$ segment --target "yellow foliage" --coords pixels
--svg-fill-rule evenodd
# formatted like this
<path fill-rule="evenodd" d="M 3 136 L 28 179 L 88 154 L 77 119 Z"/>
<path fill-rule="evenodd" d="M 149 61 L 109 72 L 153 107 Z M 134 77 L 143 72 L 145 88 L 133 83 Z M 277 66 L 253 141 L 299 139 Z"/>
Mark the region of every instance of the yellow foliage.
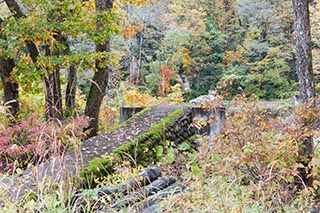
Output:
<path fill-rule="evenodd" d="M 214 7 L 208 8 L 206 9 L 213 12 L 215 21 L 218 25 L 218 27 L 220 30 L 225 32 L 226 30 L 227 29 L 234 24 L 237 20 L 236 21 L 235 9 L 237 2 L 236 0 L 227 0 L 229 1 L 221 0 L 215 0 Z"/>
<path fill-rule="evenodd" d="M 115 107 L 112 107 L 105 105 L 107 107 L 102 108 L 100 112 L 99 119 L 100 117 L 100 126 L 104 128 L 103 129 L 99 131 L 106 131 L 110 130 L 119 123 L 119 108 Z"/>
<path fill-rule="evenodd" d="M 119 0 L 119 3 L 124 4 L 129 3 L 133 5 L 144 5 L 152 2 L 156 2 L 159 0 Z"/>
<path fill-rule="evenodd" d="M 183 2 L 173 1 L 171 1 L 168 6 L 168 7 L 172 12 L 168 14 L 162 16 L 162 22 L 166 22 L 170 25 L 168 27 L 172 29 L 180 29 L 188 31 L 189 34 L 193 36 L 201 36 L 201 33 L 205 31 L 206 27 L 205 23 L 206 17 L 204 10 L 200 5 L 196 3 L 191 5 L 186 6 Z M 184 21 L 178 21 L 172 22 L 172 20 L 180 20 L 182 19 Z"/>
<path fill-rule="evenodd" d="M 183 67 L 183 68 L 187 69 L 190 66 L 191 62 L 192 59 L 190 55 L 190 51 L 186 48 L 184 47 L 180 47 L 178 50 L 178 52 L 182 53 Z"/>
<path fill-rule="evenodd" d="M 130 90 L 124 89 L 123 93 L 125 104 L 126 105 L 128 106 L 143 107 L 149 106 L 156 105 L 158 102 L 156 98 L 151 96 L 147 94 L 141 93 L 136 89 L 135 88 Z"/>
<path fill-rule="evenodd" d="M 138 32 L 141 32 L 144 28 L 144 24 L 142 24 L 132 25 L 127 23 L 127 24 L 124 25 L 121 30 L 122 31 L 121 34 L 123 38 L 127 39 L 131 38 L 135 38 Z"/>
<path fill-rule="evenodd" d="M 242 62 L 240 63 L 245 63 L 245 59 L 243 57 L 244 48 L 242 46 L 238 45 L 235 51 L 226 51 L 225 53 L 225 57 L 224 59 L 226 68 L 229 68 L 231 66 L 232 62 L 237 61 Z"/>
<path fill-rule="evenodd" d="M 167 95 L 167 99 L 168 98 L 170 103 L 173 104 L 180 104 L 184 102 L 182 87 L 182 85 L 181 84 L 178 84 L 174 85 L 171 89 L 172 92 Z"/>
<path fill-rule="evenodd" d="M 85 1 L 83 4 L 83 6 L 87 8 L 89 11 L 93 11 L 95 8 L 95 2 L 93 1 Z"/>

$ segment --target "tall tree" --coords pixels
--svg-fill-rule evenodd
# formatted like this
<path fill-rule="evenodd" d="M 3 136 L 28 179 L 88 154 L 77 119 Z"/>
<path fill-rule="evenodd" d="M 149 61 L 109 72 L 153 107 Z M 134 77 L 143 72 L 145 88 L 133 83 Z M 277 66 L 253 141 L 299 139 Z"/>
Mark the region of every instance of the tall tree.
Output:
<path fill-rule="evenodd" d="M 77 76 L 77 72 L 74 65 L 71 65 L 68 70 L 68 81 L 67 85 L 65 98 L 66 110 L 67 115 L 73 115 L 74 109 L 75 111 L 76 101 L 76 92 Z"/>
<path fill-rule="evenodd" d="M 19 86 L 17 82 L 12 73 L 15 65 L 14 63 L 14 59 L 10 58 L 5 58 L 1 56 L 0 59 L 0 73 L 2 84 L 2 85 L 4 92 L 4 96 L 3 101 L 8 113 L 9 114 L 7 114 L 9 118 L 12 118 L 16 117 L 19 110 L 19 101 L 18 103 L 19 92 L 18 88 Z"/>
<path fill-rule="evenodd" d="M 298 77 L 299 84 L 300 96 L 302 103 L 306 104 L 313 100 L 315 96 L 315 86 L 312 67 L 312 58 L 311 35 L 310 31 L 309 8 L 309 0 L 293 0 L 293 6 L 295 18 L 294 23 L 295 23 L 296 41 L 296 70 Z M 300 171 L 300 174 L 305 182 L 307 186 L 312 186 L 312 180 L 311 169 L 308 170 L 307 167 L 311 159 L 311 156 L 313 152 L 313 144 L 312 137 L 308 137 L 304 140 L 301 148 L 303 151 L 301 155 L 303 159 L 302 162 L 306 168 Z M 304 121 L 303 125 L 308 125 L 308 121 Z"/>
<path fill-rule="evenodd" d="M 55 70 L 47 76 L 43 74 L 42 78 L 45 88 L 45 107 L 46 105 L 45 114 L 47 119 L 55 119 L 62 120 L 62 103 L 60 83 L 60 77 L 59 68 L 55 68 Z M 27 17 L 23 12 L 18 4 L 15 0 L 5 0 L 5 1 L 9 8 L 12 13 L 16 19 L 25 18 Z M 35 64 L 37 64 L 38 58 L 40 54 L 38 49 L 34 42 L 29 40 L 25 40 L 30 56 Z M 48 46 L 46 48 L 46 55 L 48 56 L 52 54 Z"/>
<path fill-rule="evenodd" d="M 295 17 L 296 46 L 296 71 L 298 76 L 300 96 L 302 103 L 308 103 L 315 95 L 315 87 L 313 74 L 312 61 L 312 57 L 311 34 L 310 30 L 309 9 L 309 0 L 293 0 L 294 13 Z"/>
<path fill-rule="evenodd" d="M 101 53 L 105 56 L 96 60 L 96 72 L 94 73 L 93 82 L 91 85 L 89 93 L 86 104 L 85 115 L 91 118 L 90 125 L 85 129 L 89 130 L 88 137 L 91 137 L 97 134 L 99 126 L 98 121 L 100 111 L 100 107 L 106 91 L 110 69 L 106 64 L 107 59 L 105 54 L 110 52 L 110 39 L 101 41 L 96 41 L 96 52 Z M 95 0 L 96 8 L 96 12 L 101 14 L 112 10 L 113 4 L 113 0 Z M 98 14 L 96 24 L 96 31 L 98 32 L 104 29 L 102 21 Z"/>
<path fill-rule="evenodd" d="M 3 101 L 8 113 L 7 114 L 9 118 L 14 118 L 17 116 L 19 109 L 19 103 L 18 99 L 19 95 L 19 86 L 14 76 L 13 75 L 13 70 L 15 66 L 15 64 L 14 59 L 4 55 L 0 57 L 0 73 L 4 94 Z M 6 36 L 1 34 L 0 37 L 1 39 L 6 40 Z M 11 8 L 16 5 L 10 4 L 9 3 L 8 7 Z M 22 14 L 22 10 L 20 10 L 16 12 Z M 2 25 L 3 20 L 0 20 L 0 25 Z"/>

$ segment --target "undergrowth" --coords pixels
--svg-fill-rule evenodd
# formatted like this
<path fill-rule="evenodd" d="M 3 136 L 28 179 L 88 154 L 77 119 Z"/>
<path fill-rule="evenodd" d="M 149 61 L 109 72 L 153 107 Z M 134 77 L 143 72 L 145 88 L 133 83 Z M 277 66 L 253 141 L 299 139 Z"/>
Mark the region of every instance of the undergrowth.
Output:
<path fill-rule="evenodd" d="M 167 156 L 159 163 L 166 172 L 175 174 L 188 190 L 184 193 L 169 197 L 158 205 L 159 211 L 168 212 L 288 212 L 310 212 L 311 207 L 317 207 L 317 202 L 319 198 L 320 172 L 320 150 L 318 146 L 319 130 L 319 108 L 298 107 L 292 111 L 288 110 L 284 113 L 273 113 L 256 104 L 248 104 L 248 99 L 241 97 L 237 97 L 232 104 L 237 110 L 230 114 L 221 132 L 213 138 L 201 137 L 197 139 L 199 147 L 197 152 L 192 151 L 187 143 L 180 146 L 174 151 L 172 159 Z M 38 182 L 40 190 L 29 194 L 18 200 L 11 199 L 0 193 L 2 212 L 77 212 L 80 207 L 69 205 L 70 198 L 78 191 L 69 184 L 68 180 L 63 184 L 57 184 L 49 180 Z M 310 163 L 306 169 L 312 169 L 314 180 L 312 187 L 307 187 L 299 176 L 299 171 L 302 167 L 300 160 L 301 143 L 305 137 L 314 137 L 314 154 Z M 116 167 L 113 175 L 108 176 L 99 183 L 98 187 L 111 186 L 135 175 L 144 168 L 132 169 L 128 163 Z M 82 193 L 90 195 L 94 202 L 82 207 L 81 212 L 96 212 L 100 205 L 108 204 L 96 196 L 97 189 L 89 191 L 84 190 Z M 301 126 L 299 120 L 308 119 L 310 126 Z"/>
<path fill-rule="evenodd" d="M 239 96 L 233 103 L 239 110 L 228 118 L 221 133 L 215 136 L 213 141 L 202 139 L 201 145 L 196 155 L 196 162 L 200 170 L 185 172 L 183 176 L 188 187 L 191 191 L 185 195 L 174 198 L 165 204 L 166 211 L 179 212 L 310 212 L 311 207 L 317 207 L 317 202 L 319 183 L 319 154 L 318 141 L 314 140 L 315 144 L 315 154 L 307 169 L 313 168 L 314 183 L 312 187 L 307 187 L 299 176 L 299 171 L 303 166 L 300 162 L 299 152 L 301 148 L 301 141 L 306 137 L 312 136 L 316 139 L 320 128 L 315 124 L 319 117 L 319 112 L 317 108 L 309 109 L 305 106 L 298 107 L 289 116 L 287 112 L 285 117 L 274 115 L 255 104 L 247 104 L 248 100 Z M 308 127 L 300 125 L 301 116 L 312 121 Z"/>
<path fill-rule="evenodd" d="M 9 126 L 3 125 L 0 130 L 0 169 L 3 171 L 11 171 L 15 168 L 25 169 L 28 164 L 33 164 L 40 163 L 52 156 L 60 155 L 70 148 L 78 144 L 84 136 L 82 129 L 88 125 L 88 119 L 81 117 L 77 117 L 63 122 L 47 122 L 45 123 L 35 115 L 31 115 L 28 119 L 22 119 L 18 122 Z"/>

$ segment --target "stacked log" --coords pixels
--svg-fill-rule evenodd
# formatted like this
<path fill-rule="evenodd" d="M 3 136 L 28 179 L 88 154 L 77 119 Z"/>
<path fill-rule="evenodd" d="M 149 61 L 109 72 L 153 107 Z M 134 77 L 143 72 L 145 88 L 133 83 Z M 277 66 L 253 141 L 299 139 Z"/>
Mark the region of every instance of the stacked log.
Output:
<path fill-rule="evenodd" d="M 97 194 L 98 198 L 94 199 L 93 197 L 89 198 L 84 195 L 84 193 L 79 193 L 74 196 L 69 204 L 78 207 L 76 211 L 82 212 L 86 207 L 95 208 L 95 211 L 108 212 L 117 212 L 123 209 L 127 209 L 130 212 L 155 212 L 157 208 L 157 204 L 162 201 L 168 196 L 183 192 L 185 188 L 182 184 L 178 183 L 172 175 L 166 175 L 161 177 L 161 169 L 155 166 L 144 171 L 137 176 L 129 179 L 128 180 L 113 186 L 99 189 Z M 91 194 L 87 190 L 85 194 Z"/>

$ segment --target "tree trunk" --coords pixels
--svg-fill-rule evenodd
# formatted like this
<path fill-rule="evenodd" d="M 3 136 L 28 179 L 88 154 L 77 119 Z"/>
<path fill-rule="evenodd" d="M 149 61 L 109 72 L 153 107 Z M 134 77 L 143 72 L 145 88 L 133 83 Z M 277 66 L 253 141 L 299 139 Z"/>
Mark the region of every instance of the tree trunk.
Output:
<path fill-rule="evenodd" d="M 12 73 L 15 66 L 15 64 L 14 59 L 10 58 L 5 58 L 1 56 L 0 57 L 0 73 L 2 84 L 3 90 L 4 92 L 3 103 L 6 108 L 7 113 L 7 117 L 14 122 L 14 118 L 16 118 L 19 110 L 19 104 L 18 100 L 19 94 L 19 86 L 17 82 Z M 0 37 L 5 40 L 6 38 L 5 36 L 1 34 Z M 0 25 L 2 25 L 2 19 L 0 19 Z"/>
<path fill-rule="evenodd" d="M 139 50 L 137 68 L 137 72 L 136 85 L 139 86 L 140 86 L 141 80 L 140 81 L 141 76 L 142 62 L 142 48 L 143 44 L 144 28 L 140 33 L 139 38 L 138 36 L 139 42 Z"/>
<path fill-rule="evenodd" d="M 298 77 L 299 84 L 300 98 L 303 104 L 306 104 L 313 100 L 315 96 L 315 85 L 313 75 L 312 65 L 311 38 L 310 28 L 309 13 L 309 0 L 292 0 L 295 18 L 294 23 L 295 23 L 296 43 L 296 70 Z M 303 140 L 301 148 L 301 163 L 306 167 L 300 170 L 301 177 L 307 186 L 312 186 L 312 175 L 311 168 L 309 168 L 309 164 L 312 158 L 313 150 L 313 140 L 310 136 Z M 309 125 L 308 121 L 302 121 L 302 128 L 303 128 Z"/>
<path fill-rule="evenodd" d="M 76 97 L 76 92 L 77 76 L 77 72 L 73 64 L 69 67 L 68 74 L 68 81 L 66 91 L 66 95 L 65 99 L 66 105 L 66 111 L 67 115 L 72 115 L 74 114 Z"/>
<path fill-rule="evenodd" d="M 299 84 L 300 96 L 302 103 L 307 103 L 315 97 L 315 85 L 313 76 L 312 63 L 312 56 L 311 35 L 310 31 L 309 10 L 309 0 L 293 0 L 295 19 L 296 44 L 296 71 L 298 76 Z"/>
<path fill-rule="evenodd" d="M 3 0 L 5 1 L 7 5 L 10 10 L 11 14 L 12 12 L 15 18 L 20 18 L 25 17 L 25 15 L 22 11 L 20 7 L 16 1 L 14 0 Z"/>
<path fill-rule="evenodd" d="M 77 71 L 73 63 L 69 66 L 68 73 L 68 81 L 66 90 L 65 101 L 66 107 L 65 116 L 70 116 L 74 115 L 75 108 L 76 94 L 77 75 Z M 68 43 L 67 38 L 66 36 L 62 36 L 60 39 L 61 44 L 65 46 L 65 50 L 63 52 L 64 55 L 71 53 L 70 47 Z"/>
<path fill-rule="evenodd" d="M 43 81 L 45 86 L 45 107 L 46 105 L 45 111 L 46 119 L 49 120 L 59 120 L 59 121 L 63 119 L 62 104 L 62 99 L 60 83 L 60 72 L 58 68 L 56 70 L 51 73 L 50 73 L 48 77 L 43 77 Z"/>
<path fill-rule="evenodd" d="M 42 79 L 45 87 L 45 102 L 46 108 L 45 113 L 47 120 L 52 119 L 56 119 L 61 120 L 63 116 L 62 115 L 62 104 L 60 84 L 60 73 L 58 68 L 51 73 L 50 73 L 48 77 L 42 75 Z M 19 5 L 15 0 L 5 0 L 6 3 L 16 19 L 23 18 L 25 17 Z M 37 64 L 37 59 L 39 55 L 39 52 L 37 47 L 33 41 L 25 40 L 31 58 L 33 63 Z M 46 54 L 51 55 L 49 50 L 47 47 Z"/>
<path fill-rule="evenodd" d="M 43 80 L 45 87 L 45 111 L 46 119 L 49 120 L 56 120 L 60 121 L 63 120 L 62 99 L 60 80 L 60 67 L 54 67 L 50 72 L 49 76 L 43 76 Z M 56 50 L 51 50 L 52 47 L 47 46 L 45 52 L 46 56 L 54 56 L 59 57 L 59 52 Z M 62 39 L 60 33 L 54 37 L 60 44 Z"/>
<path fill-rule="evenodd" d="M 18 99 L 17 101 L 19 95 L 18 84 L 15 78 L 13 77 L 12 72 L 15 65 L 14 60 L 10 58 L 9 59 L 5 59 L 1 57 L 0 60 L 0 72 L 2 84 L 4 92 L 4 96 L 3 101 L 4 101 L 4 105 L 7 111 L 8 118 L 14 118 L 16 117 L 19 110 L 19 104 Z"/>
<path fill-rule="evenodd" d="M 101 66 L 106 59 L 97 60 L 95 65 L 97 70 L 94 74 L 93 81 L 90 88 L 89 94 L 87 99 L 85 111 L 85 115 L 91 118 L 90 125 L 84 130 L 89 130 L 88 137 L 91 137 L 97 134 L 98 130 L 98 122 L 100 109 L 103 98 L 105 96 L 108 79 L 110 68 Z M 113 0 L 96 0 L 96 10 L 98 13 L 111 10 L 113 5 Z M 104 41 L 106 42 L 96 44 L 96 52 L 110 52 L 110 40 Z M 99 31 L 103 27 L 101 22 L 97 19 L 96 26 L 96 30 Z"/>

